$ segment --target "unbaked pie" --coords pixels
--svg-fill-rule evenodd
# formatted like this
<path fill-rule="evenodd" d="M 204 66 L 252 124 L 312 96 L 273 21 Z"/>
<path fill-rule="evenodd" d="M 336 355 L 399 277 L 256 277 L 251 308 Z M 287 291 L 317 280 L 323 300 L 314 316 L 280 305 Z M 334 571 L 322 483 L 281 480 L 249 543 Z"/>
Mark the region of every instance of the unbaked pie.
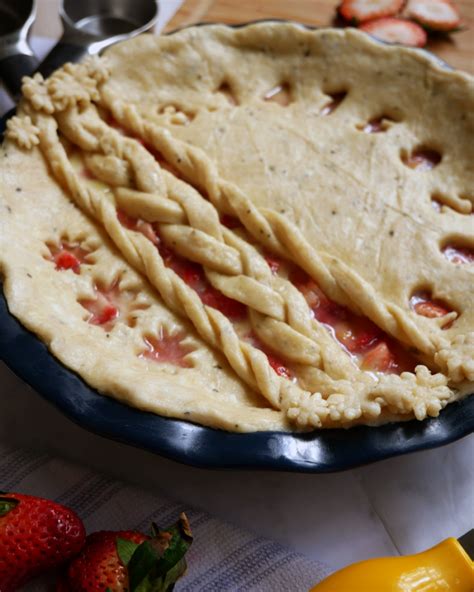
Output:
<path fill-rule="evenodd" d="M 10 311 L 46 343 L 53 354 L 97 390 L 144 410 L 235 431 L 311 429 L 436 416 L 447 404 L 469 394 L 474 378 L 473 278 L 474 86 L 471 76 L 446 69 L 422 51 L 380 44 L 356 30 L 308 30 L 295 24 L 265 23 L 236 28 L 217 25 L 190 28 L 165 37 L 146 35 L 115 45 L 102 57 L 66 65 L 45 81 L 39 74 L 24 80 L 22 100 L 17 115 L 9 120 L 1 157 L 1 209 L 0 262 Z"/>

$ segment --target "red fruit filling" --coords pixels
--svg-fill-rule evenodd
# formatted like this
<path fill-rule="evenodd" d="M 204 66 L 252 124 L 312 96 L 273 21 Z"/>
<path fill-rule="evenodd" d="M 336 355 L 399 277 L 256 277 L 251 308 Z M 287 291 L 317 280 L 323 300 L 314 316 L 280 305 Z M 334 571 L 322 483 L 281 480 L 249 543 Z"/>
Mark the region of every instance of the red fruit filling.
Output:
<path fill-rule="evenodd" d="M 453 245 L 447 245 L 442 251 L 444 255 L 447 259 L 453 263 L 458 264 L 468 264 L 474 262 L 474 249 L 469 247 L 457 247 Z"/>
<path fill-rule="evenodd" d="M 161 241 L 157 232 L 152 224 L 131 217 L 118 210 L 117 214 L 120 221 L 127 228 L 141 232 L 156 245 L 166 266 L 172 269 L 193 289 L 197 292 L 203 303 L 217 309 L 233 321 L 245 320 L 247 314 L 246 306 L 241 303 L 226 296 L 214 288 L 208 281 L 201 265 L 187 260 L 176 254 L 171 250 Z"/>
<path fill-rule="evenodd" d="M 102 290 L 96 287 L 96 298 L 92 299 L 82 299 L 78 301 L 90 314 L 88 322 L 93 325 L 100 325 L 107 331 L 111 329 L 120 313 L 119 309 L 113 302 L 114 287 L 107 290 Z"/>
<path fill-rule="evenodd" d="M 84 263 L 89 252 L 78 245 L 61 242 L 59 246 L 55 245 L 47 245 L 50 251 L 50 255 L 47 259 L 54 262 L 57 270 L 72 270 L 74 273 L 79 274 L 81 264 Z"/>
<path fill-rule="evenodd" d="M 357 315 L 350 310 L 330 300 L 313 280 L 300 269 L 292 269 L 289 278 L 305 297 L 316 319 L 326 326 L 326 327 L 347 352 L 354 357 L 362 369 L 382 372 L 397 373 L 413 370 L 418 362 L 394 340 L 368 319 Z"/>
<path fill-rule="evenodd" d="M 441 154 L 434 150 L 420 148 L 415 150 L 409 155 L 402 156 L 402 160 L 407 167 L 421 171 L 427 171 L 432 169 L 440 163 L 442 158 Z"/>
<path fill-rule="evenodd" d="M 275 276 L 277 274 L 283 264 L 283 263 L 282 259 L 275 255 L 270 254 L 265 252 L 264 257 L 272 272 Z"/>
<path fill-rule="evenodd" d="M 442 317 L 452 312 L 452 309 L 448 307 L 445 303 L 439 300 L 434 300 L 428 292 L 417 292 L 410 298 L 410 307 L 418 314 L 430 318 L 437 318 Z"/>
<path fill-rule="evenodd" d="M 150 335 L 144 338 L 146 349 L 138 356 L 160 363 L 170 363 L 184 368 L 193 366 L 190 361 L 186 360 L 186 356 L 193 351 L 193 347 L 189 345 L 184 345 L 182 342 L 185 336 L 181 333 L 171 335 L 164 329 L 160 328 L 159 334 L 154 336 Z"/>
<path fill-rule="evenodd" d="M 292 373 L 285 363 L 276 355 L 264 344 L 261 341 L 254 333 L 250 333 L 244 336 L 244 340 L 252 344 L 252 346 L 262 351 L 267 357 L 270 365 L 277 375 L 287 378 L 292 378 Z"/>

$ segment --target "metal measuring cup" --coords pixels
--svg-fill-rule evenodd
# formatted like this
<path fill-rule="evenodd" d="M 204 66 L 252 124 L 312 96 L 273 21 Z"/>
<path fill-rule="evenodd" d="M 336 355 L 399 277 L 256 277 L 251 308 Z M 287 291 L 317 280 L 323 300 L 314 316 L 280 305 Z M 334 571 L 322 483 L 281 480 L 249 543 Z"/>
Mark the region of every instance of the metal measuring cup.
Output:
<path fill-rule="evenodd" d="M 51 51 L 40 65 L 39 70 L 46 78 L 56 69 L 68 61 L 76 62 L 85 56 L 97 54 L 105 48 L 119 41 L 132 37 L 149 30 L 155 25 L 158 17 L 158 0 L 62 0 L 59 13 L 63 26 L 63 35 L 57 44 Z"/>
<path fill-rule="evenodd" d="M 20 94 L 22 76 L 31 74 L 38 67 L 38 62 L 29 45 L 28 40 L 30 29 L 36 14 L 36 0 L 0 0 L 0 77 L 6 89 L 14 98 Z"/>

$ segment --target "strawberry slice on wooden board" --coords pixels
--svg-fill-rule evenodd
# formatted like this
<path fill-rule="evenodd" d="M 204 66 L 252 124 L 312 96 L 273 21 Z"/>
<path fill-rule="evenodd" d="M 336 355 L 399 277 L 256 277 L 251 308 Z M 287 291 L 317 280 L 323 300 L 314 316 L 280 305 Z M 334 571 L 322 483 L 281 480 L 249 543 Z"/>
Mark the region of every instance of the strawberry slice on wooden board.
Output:
<path fill-rule="evenodd" d="M 153 524 L 152 535 L 148 536 L 136 531 L 102 531 L 91 534 L 87 538 L 85 547 L 78 557 L 73 560 L 57 584 L 57 592 L 127 592 L 171 592 L 175 583 L 185 572 L 187 568 L 185 556 L 192 542 L 192 534 L 186 517 L 184 513 L 174 525 L 162 530 Z"/>
<path fill-rule="evenodd" d="M 369 21 L 361 25 L 359 29 L 366 32 L 382 41 L 392 43 L 413 47 L 424 47 L 427 42 L 427 35 L 425 30 L 416 23 L 404 19 L 388 17 Z"/>
<path fill-rule="evenodd" d="M 460 15 L 456 6 L 448 0 L 408 0 L 406 11 L 407 15 L 425 27 L 430 30 L 449 33 L 459 30 L 461 23 Z"/>
<path fill-rule="evenodd" d="M 346 20 L 356 24 L 379 18 L 393 16 L 397 15 L 403 7 L 404 0 L 343 0 L 338 10 L 341 16 Z"/>
<path fill-rule="evenodd" d="M 60 567 L 81 551 L 85 541 L 85 530 L 81 520 L 73 511 L 52 501 L 32 496 L 13 493 L 0 495 L 0 592 L 13 592 L 33 578 L 48 570 Z"/>

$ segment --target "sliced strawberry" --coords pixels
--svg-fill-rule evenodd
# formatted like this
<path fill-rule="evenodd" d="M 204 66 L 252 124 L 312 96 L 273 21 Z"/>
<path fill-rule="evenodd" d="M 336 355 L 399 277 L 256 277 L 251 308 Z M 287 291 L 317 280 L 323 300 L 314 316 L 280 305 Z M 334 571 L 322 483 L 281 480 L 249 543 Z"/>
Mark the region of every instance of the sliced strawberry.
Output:
<path fill-rule="evenodd" d="M 448 0 L 409 0 L 407 6 L 406 11 L 409 17 L 415 20 L 423 26 L 435 31 L 452 32 L 458 30 L 461 23 L 461 19 L 457 8 L 453 3 Z"/>
<path fill-rule="evenodd" d="M 394 43 L 414 47 L 422 47 L 426 45 L 427 39 L 427 33 L 417 24 L 403 19 L 387 17 L 369 21 L 360 26 L 360 30 L 364 31 L 384 42 Z"/>
<path fill-rule="evenodd" d="M 367 353 L 364 357 L 362 361 L 361 367 L 363 370 L 383 372 L 386 372 L 393 368 L 396 364 L 396 360 L 394 355 L 390 350 L 386 342 L 382 341 Z"/>
<path fill-rule="evenodd" d="M 347 348 L 349 352 L 357 355 L 365 352 L 379 341 L 382 335 L 382 331 L 375 325 L 368 320 L 354 315 L 350 322 L 343 322 L 336 326 L 336 338 Z"/>
<path fill-rule="evenodd" d="M 457 247 L 453 245 L 448 245 L 442 251 L 444 255 L 447 259 L 453 263 L 458 264 L 468 264 L 474 262 L 474 249 L 467 247 Z"/>
<path fill-rule="evenodd" d="M 190 361 L 186 360 L 186 356 L 193 351 L 193 347 L 182 343 L 185 335 L 181 333 L 171 335 L 165 329 L 161 328 L 159 334 L 155 336 L 148 336 L 144 339 L 146 348 L 139 356 L 145 358 L 161 363 L 170 363 L 182 367 L 191 367 Z"/>
<path fill-rule="evenodd" d="M 399 13 L 404 3 L 404 0 L 343 0 L 339 8 L 339 12 L 343 18 L 353 23 L 358 23 L 380 18 L 394 16 Z"/>

